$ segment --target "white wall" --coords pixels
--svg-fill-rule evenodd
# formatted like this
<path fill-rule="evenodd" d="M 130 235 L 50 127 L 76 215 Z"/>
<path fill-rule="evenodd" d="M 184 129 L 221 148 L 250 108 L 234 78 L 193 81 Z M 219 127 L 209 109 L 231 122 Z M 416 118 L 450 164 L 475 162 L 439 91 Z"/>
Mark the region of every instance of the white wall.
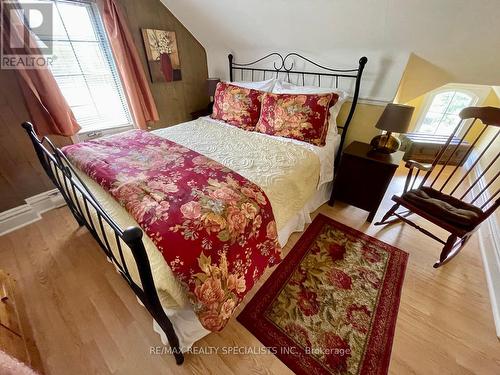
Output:
<path fill-rule="evenodd" d="M 227 54 L 233 51 L 237 61 L 244 62 L 272 51 L 285 52 L 298 51 L 326 65 L 341 67 L 354 67 L 361 55 L 366 55 L 369 59 L 361 94 L 364 98 L 392 101 L 410 52 L 449 72 L 458 82 L 493 85 L 500 85 L 500 0 L 325 0 L 161 0 L 207 49 L 210 76 L 228 77 Z"/>

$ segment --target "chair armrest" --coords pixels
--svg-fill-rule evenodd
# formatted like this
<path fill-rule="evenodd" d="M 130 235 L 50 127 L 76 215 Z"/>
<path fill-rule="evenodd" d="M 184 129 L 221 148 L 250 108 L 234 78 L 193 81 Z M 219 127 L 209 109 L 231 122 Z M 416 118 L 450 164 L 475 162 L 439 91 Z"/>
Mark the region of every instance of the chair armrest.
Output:
<path fill-rule="evenodd" d="M 413 189 L 413 187 L 417 181 L 417 178 L 421 170 L 426 172 L 432 169 L 432 164 L 422 164 L 413 160 L 408 160 L 405 165 L 409 170 L 408 173 L 403 191 L 403 193 L 405 193 L 411 189 Z M 417 172 L 415 174 L 413 173 L 414 169 L 417 169 Z"/>
<path fill-rule="evenodd" d="M 405 165 L 407 168 L 411 169 L 416 168 L 423 171 L 428 171 L 431 169 L 432 165 L 430 164 L 422 164 L 418 162 L 412 160 L 408 160 Z"/>

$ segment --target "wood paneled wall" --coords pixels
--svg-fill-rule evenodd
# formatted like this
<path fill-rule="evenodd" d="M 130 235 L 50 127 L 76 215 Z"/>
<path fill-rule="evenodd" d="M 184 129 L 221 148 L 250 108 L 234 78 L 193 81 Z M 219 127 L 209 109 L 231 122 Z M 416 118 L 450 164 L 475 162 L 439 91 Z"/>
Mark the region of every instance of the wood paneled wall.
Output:
<path fill-rule="evenodd" d="M 149 83 L 155 99 L 160 116 L 160 121 L 152 126 L 156 128 L 168 126 L 190 120 L 190 112 L 206 107 L 209 100 L 207 95 L 206 82 L 208 76 L 207 59 L 205 49 L 159 0 L 119 0 L 126 14 L 135 42 L 149 80 L 149 72 L 140 28 L 147 28 L 158 29 L 176 32 L 177 42 L 180 57 L 182 76 L 182 80 L 168 83 Z"/>
<path fill-rule="evenodd" d="M 190 112 L 202 108 L 208 104 L 208 98 L 205 87 L 208 74 L 205 49 L 167 9 L 159 0 L 119 0 L 125 13 L 146 73 L 149 75 L 140 28 L 157 28 L 176 32 L 182 70 L 182 81 L 170 83 L 149 83 L 159 111 L 161 120 L 152 127 L 159 128 L 190 120 Z M 23 121 L 30 120 L 14 71 L 0 70 L 0 212 L 24 204 L 24 199 L 54 188 L 40 166 L 29 140 L 20 125 Z M 70 141 L 62 137 L 51 137 L 60 145 L 66 144 Z"/>
<path fill-rule="evenodd" d="M 26 198 L 54 188 L 40 165 L 29 139 L 20 124 L 30 118 L 14 71 L 0 69 L 0 191 L 0 212 L 24 204 Z M 50 137 L 60 145 L 70 143 L 64 137 Z"/>

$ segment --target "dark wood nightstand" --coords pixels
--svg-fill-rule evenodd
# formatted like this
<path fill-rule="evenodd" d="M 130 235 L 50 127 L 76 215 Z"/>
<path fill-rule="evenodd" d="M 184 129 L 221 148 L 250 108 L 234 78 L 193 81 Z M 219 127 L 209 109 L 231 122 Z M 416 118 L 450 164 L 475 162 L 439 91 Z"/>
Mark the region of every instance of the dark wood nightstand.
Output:
<path fill-rule="evenodd" d="M 207 116 L 212 114 L 213 106 L 213 105 L 211 102 L 207 107 L 196 111 L 192 112 L 191 113 L 192 120 L 195 120 L 199 118 L 200 117 Z"/>
<path fill-rule="evenodd" d="M 341 161 L 334 181 L 334 185 L 331 198 L 329 204 L 332 206 L 335 200 L 339 200 L 370 212 L 366 221 L 370 222 L 373 220 L 381 201 L 392 178 L 403 157 L 404 153 L 400 151 L 390 154 L 373 153 L 370 145 L 365 143 L 355 141 L 348 146 L 344 151 L 341 157 Z"/>

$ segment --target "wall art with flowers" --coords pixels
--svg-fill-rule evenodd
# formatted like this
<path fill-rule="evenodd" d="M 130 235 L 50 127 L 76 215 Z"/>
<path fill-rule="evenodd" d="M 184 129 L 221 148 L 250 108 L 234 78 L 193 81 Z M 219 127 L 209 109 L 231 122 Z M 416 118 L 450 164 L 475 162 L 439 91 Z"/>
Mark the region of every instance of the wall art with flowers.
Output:
<path fill-rule="evenodd" d="M 168 31 L 153 29 L 142 29 L 142 34 L 144 42 L 149 69 L 152 82 L 167 82 L 178 81 L 182 79 L 180 59 L 177 44 L 176 33 L 173 31 Z"/>

